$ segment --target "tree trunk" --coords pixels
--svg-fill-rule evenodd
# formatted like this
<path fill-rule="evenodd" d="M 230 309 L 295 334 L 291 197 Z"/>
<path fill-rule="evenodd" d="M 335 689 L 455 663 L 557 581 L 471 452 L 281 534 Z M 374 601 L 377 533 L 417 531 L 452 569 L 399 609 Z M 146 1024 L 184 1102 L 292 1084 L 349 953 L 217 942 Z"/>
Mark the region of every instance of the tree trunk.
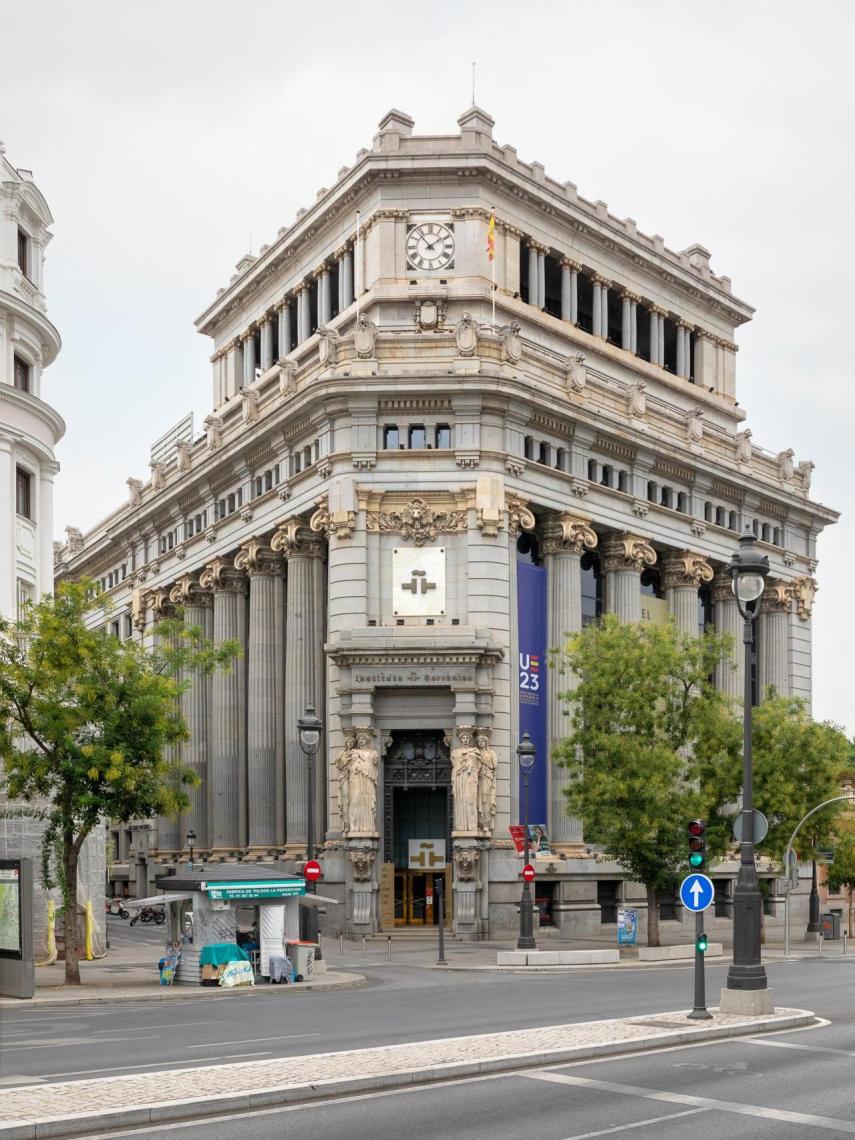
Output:
<path fill-rule="evenodd" d="M 64 833 L 64 860 L 66 884 L 65 938 L 66 948 L 65 985 L 81 985 L 79 962 L 78 933 L 78 851 L 71 834 Z"/>
<path fill-rule="evenodd" d="M 646 887 L 648 918 L 647 927 L 647 945 L 650 947 L 656 947 L 660 946 L 660 933 L 658 907 L 657 893 L 654 887 Z"/>

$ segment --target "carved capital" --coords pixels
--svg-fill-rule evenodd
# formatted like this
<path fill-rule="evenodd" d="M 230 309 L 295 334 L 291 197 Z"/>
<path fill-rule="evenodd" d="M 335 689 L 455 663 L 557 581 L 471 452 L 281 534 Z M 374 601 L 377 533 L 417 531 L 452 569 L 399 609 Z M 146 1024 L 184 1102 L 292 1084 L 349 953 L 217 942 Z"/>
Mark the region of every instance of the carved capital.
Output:
<path fill-rule="evenodd" d="M 147 609 L 151 609 L 155 622 L 159 621 L 174 615 L 174 609 L 170 599 L 170 591 L 165 588 L 158 588 L 148 592 L 145 599 L 145 605 Z"/>
<path fill-rule="evenodd" d="M 258 538 L 254 538 L 242 544 L 239 551 L 234 560 L 234 569 L 243 571 L 251 577 L 258 575 L 274 576 L 281 575 L 283 568 L 282 559 L 268 545 Z"/>
<path fill-rule="evenodd" d="M 320 557 L 323 553 L 323 544 L 316 534 L 306 525 L 304 520 L 298 516 L 293 516 L 281 523 L 271 540 L 270 546 L 273 551 L 283 554 L 288 558 L 303 556 L 312 557 Z"/>
<path fill-rule="evenodd" d="M 312 532 L 329 536 L 334 535 L 340 539 L 348 539 L 352 537 L 355 528 L 356 518 L 355 512 L 350 510 L 329 512 L 328 500 L 325 496 L 316 500 L 317 509 L 311 517 L 309 525 Z"/>
<path fill-rule="evenodd" d="M 663 584 L 666 589 L 675 588 L 693 588 L 697 590 L 701 585 L 712 581 L 714 576 L 713 568 L 705 558 L 688 550 L 677 553 L 669 553 L 662 559 L 663 577 Z"/>
<path fill-rule="evenodd" d="M 595 549 L 599 538 L 590 525 L 590 519 L 570 513 L 564 513 L 549 521 L 546 528 L 543 549 L 544 554 L 554 554 L 562 552 L 568 552 L 580 555 L 586 551 Z"/>
<path fill-rule="evenodd" d="M 811 616 L 814 599 L 819 587 L 815 579 L 808 576 L 801 576 L 790 583 L 790 593 L 795 602 L 798 619 L 806 622 Z"/>
<path fill-rule="evenodd" d="M 245 593 L 247 588 L 247 579 L 243 573 L 235 569 L 231 559 L 217 558 L 205 566 L 199 577 L 199 583 L 202 589 L 218 592 Z"/>
<path fill-rule="evenodd" d="M 203 589 L 199 582 L 193 575 L 188 574 L 183 576 L 174 583 L 170 590 L 170 601 L 174 604 L 180 606 L 210 606 L 212 602 L 212 595 Z"/>
<path fill-rule="evenodd" d="M 509 535 L 514 538 L 518 536 L 521 530 L 532 531 L 536 523 L 535 517 L 529 508 L 526 500 L 516 495 L 506 494 L 507 523 Z"/>
<path fill-rule="evenodd" d="M 577 272 L 581 271 L 582 267 L 580 263 L 568 257 L 561 258 L 560 264 L 561 268 L 565 268 Z"/>
<path fill-rule="evenodd" d="M 641 537 L 626 533 L 608 535 L 602 544 L 603 568 L 606 573 L 633 571 L 639 573 L 647 567 L 653 566 L 657 560 L 656 552 L 647 540 Z"/>
<path fill-rule="evenodd" d="M 724 568 L 715 573 L 712 582 L 712 593 L 714 604 L 719 605 L 730 603 L 736 604 L 736 600 L 732 585 L 733 581 L 731 574 Z"/>
<path fill-rule="evenodd" d="M 759 610 L 760 614 L 781 613 L 789 613 L 792 601 L 791 585 L 782 581 L 773 579 L 767 580 L 765 588 L 759 604 Z"/>

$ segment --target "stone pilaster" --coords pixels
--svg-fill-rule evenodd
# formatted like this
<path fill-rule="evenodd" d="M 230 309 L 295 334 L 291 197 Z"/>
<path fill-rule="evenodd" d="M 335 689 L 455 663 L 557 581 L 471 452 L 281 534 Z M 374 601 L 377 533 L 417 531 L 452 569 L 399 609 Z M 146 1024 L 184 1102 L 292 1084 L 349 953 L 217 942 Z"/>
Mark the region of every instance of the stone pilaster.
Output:
<path fill-rule="evenodd" d="M 158 817 L 156 830 L 158 851 L 165 854 L 177 854 L 181 849 L 181 818 L 177 816 L 173 818 Z M 154 624 L 175 616 L 174 606 L 170 600 L 169 590 L 160 588 L 150 592 L 146 598 L 147 608 L 152 610 Z M 177 742 L 167 746 L 166 757 L 171 762 L 178 761 L 181 745 Z M 169 637 L 165 643 L 161 634 L 157 633 L 155 637 L 156 644 L 168 644 L 173 640 Z"/>
<path fill-rule="evenodd" d="M 779 580 L 769 579 L 760 601 L 757 638 L 758 658 L 758 673 L 762 700 L 768 686 L 773 686 L 779 695 L 789 696 L 791 691 L 789 660 L 789 617 L 792 605 L 792 594 L 790 585 Z"/>
<path fill-rule="evenodd" d="M 743 623 L 732 587 L 732 576 L 722 569 L 713 577 L 713 591 L 714 615 L 716 634 L 727 635 L 732 639 L 732 654 L 729 660 L 717 665 L 715 682 L 718 690 L 733 700 L 742 702 L 743 696 L 744 674 Z"/>
<path fill-rule="evenodd" d="M 188 789 L 190 806 L 184 818 L 184 833 L 181 837 L 182 850 L 186 843 L 186 832 L 191 829 L 196 835 L 195 849 L 200 852 L 209 850 L 208 818 L 207 803 L 209 792 L 208 770 L 209 724 L 208 690 L 210 679 L 203 674 L 196 674 L 191 679 L 190 686 L 182 696 L 182 714 L 188 729 L 189 738 L 184 745 L 184 761 L 199 777 L 199 784 Z M 213 605 L 212 595 L 201 588 L 197 580 L 186 574 L 170 590 L 170 600 L 176 605 L 182 607 L 185 629 L 199 629 L 203 637 L 207 637 L 209 616 Z"/>
<path fill-rule="evenodd" d="M 282 637 L 281 620 L 284 593 L 283 560 L 257 538 L 243 544 L 234 561 L 235 568 L 246 573 L 249 579 L 249 620 L 247 666 L 247 790 L 248 846 L 262 854 L 285 843 L 281 826 L 284 792 L 284 774 L 282 770 L 283 711 L 282 707 L 283 683 Z"/>
<path fill-rule="evenodd" d="M 242 387 L 248 387 L 253 383 L 255 378 L 256 358 L 254 332 L 254 327 L 252 326 L 242 333 L 241 338 L 243 349 L 243 376 Z"/>
<path fill-rule="evenodd" d="M 239 641 L 242 651 L 229 670 L 219 670 L 214 674 L 212 690 L 212 738 L 209 753 L 209 813 L 210 823 L 209 844 L 212 851 L 225 854 L 246 847 L 246 602 L 247 584 L 245 574 L 234 569 L 229 560 L 217 559 L 205 567 L 200 576 L 200 587 L 214 591 L 214 640 L 216 644 L 233 638 Z"/>
<path fill-rule="evenodd" d="M 670 552 L 662 558 L 663 582 L 669 612 L 678 629 L 685 633 L 697 635 L 699 630 L 698 617 L 698 591 L 701 585 L 712 581 L 714 572 L 709 563 L 700 555 L 685 550 L 681 552 Z"/>
<path fill-rule="evenodd" d="M 596 549 L 598 539 L 588 518 L 564 512 L 550 520 L 546 527 L 543 546 L 549 582 L 548 644 L 550 648 L 561 648 L 569 635 L 582 629 L 581 584 L 581 556 L 585 551 Z M 583 853 L 582 821 L 567 816 L 564 790 L 568 781 L 567 770 L 549 762 L 550 839 L 558 847 L 573 846 Z M 558 695 L 572 687 L 574 677 L 551 672 L 548 686 L 549 750 L 567 735 L 570 727 L 565 711 L 565 704 Z"/>
<path fill-rule="evenodd" d="M 319 717 L 324 720 L 323 649 L 324 615 L 324 543 L 301 519 L 294 517 L 281 524 L 271 540 L 271 549 L 286 556 L 287 564 L 285 671 L 286 686 L 285 691 L 286 837 L 288 844 L 306 843 L 307 834 L 308 780 L 307 760 L 300 746 L 297 724 L 307 705 L 313 704 Z M 322 837 L 324 833 L 324 743 L 316 759 L 315 837 Z"/>
<path fill-rule="evenodd" d="M 656 552 L 645 538 L 626 533 L 608 535 L 602 545 L 606 592 L 606 611 L 617 615 L 621 621 L 636 622 L 641 620 L 640 573 L 647 567 L 653 566 L 657 559 Z"/>

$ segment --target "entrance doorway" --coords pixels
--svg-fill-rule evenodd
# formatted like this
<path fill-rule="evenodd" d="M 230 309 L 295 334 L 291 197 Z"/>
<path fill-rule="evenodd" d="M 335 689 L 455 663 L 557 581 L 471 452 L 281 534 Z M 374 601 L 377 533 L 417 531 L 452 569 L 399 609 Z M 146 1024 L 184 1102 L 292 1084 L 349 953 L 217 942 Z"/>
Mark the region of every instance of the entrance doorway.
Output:
<path fill-rule="evenodd" d="M 441 732 L 420 731 L 394 731 L 386 756 L 383 774 L 384 834 L 384 879 L 389 883 L 392 907 L 383 907 L 383 925 L 398 927 L 436 925 L 439 921 L 437 879 L 444 878 L 446 926 L 451 922 L 451 820 L 450 755 Z"/>

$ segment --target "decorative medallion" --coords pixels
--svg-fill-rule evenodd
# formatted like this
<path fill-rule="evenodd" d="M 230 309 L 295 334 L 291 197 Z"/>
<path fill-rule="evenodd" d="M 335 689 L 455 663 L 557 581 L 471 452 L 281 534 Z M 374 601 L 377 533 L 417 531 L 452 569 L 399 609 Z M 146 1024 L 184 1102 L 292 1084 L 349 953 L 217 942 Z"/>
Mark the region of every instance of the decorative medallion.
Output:
<path fill-rule="evenodd" d="M 407 505 L 398 510 L 367 512 L 366 526 L 369 531 L 385 533 L 398 533 L 406 540 L 411 541 L 418 546 L 434 541 L 440 533 L 450 533 L 467 529 L 467 512 L 463 510 L 434 510 L 426 500 L 417 497 L 412 499 Z"/>

